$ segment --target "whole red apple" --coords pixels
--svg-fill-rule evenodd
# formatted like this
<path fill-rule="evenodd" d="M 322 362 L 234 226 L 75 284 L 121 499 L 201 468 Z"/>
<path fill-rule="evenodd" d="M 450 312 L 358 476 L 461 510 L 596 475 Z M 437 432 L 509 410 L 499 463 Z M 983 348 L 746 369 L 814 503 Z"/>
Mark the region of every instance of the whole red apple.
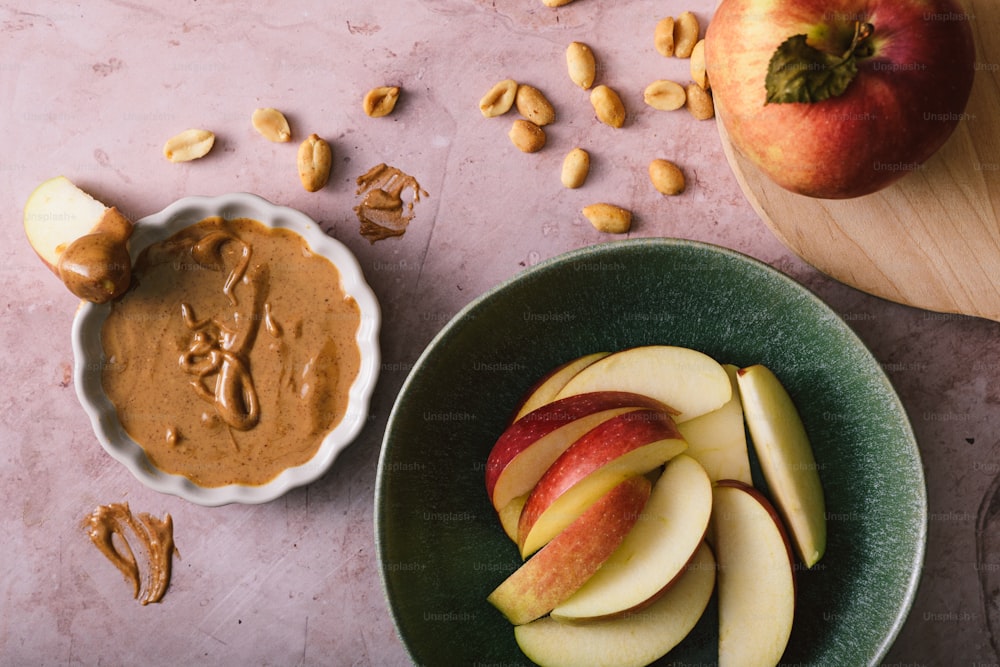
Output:
<path fill-rule="evenodd" d="M 943 145 L 963 118 L 975 73 L 975 52 L 969 14 L 957 0 L 722 0 L 707 29 L 705 45 L 706 66 L 718 116 L 735 147 L 779 185 L 794 192 L 817 198 L 846 199 L 876 192 L 918 168 Z"/>

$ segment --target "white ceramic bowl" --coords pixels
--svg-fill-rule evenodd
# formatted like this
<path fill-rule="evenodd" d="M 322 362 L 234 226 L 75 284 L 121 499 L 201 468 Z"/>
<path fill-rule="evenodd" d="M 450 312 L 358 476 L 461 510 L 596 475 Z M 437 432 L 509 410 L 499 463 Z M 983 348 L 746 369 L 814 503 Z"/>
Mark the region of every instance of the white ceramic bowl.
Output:
<path fill-rule="evenodd" d="M 210 216 L 252 218 L 272 227 L 286 228 L 299 233 L 316 253 L 326 257 L 338 268 L 345 292 L 356 300 L 361 312 L 361 323 L 355 340 L 362 354 L 359 372 L 349 391 L 348 408 L 342 421 L 324 438 L 318 451 L 307 463 L 284 471 L 269 483 L 257 486 L 235 485 L 202 488 L 183 476 L 163 472 L 152 465 L 144 451 L 124 430 L 102 386 L 101 371 L 105 362 L 101 337 L 102 326 L 110 310 L 109 306 L 83 302 L 77 313 L 72 332 L 75 361 L 74 376 L 78 397 L 91 420 L 95 433 L 105 450 L 127 467 L 143 484 L 157 491 L 178 496 L 201 505 L 214 506 L 232 503 L 262 503 L 275 499 L 293 488 L 313 482 L 328 470 L 337 456 L 358 434 L 367 420 L 370 400 L 378 375 L 380 363 L 379 335 L 381 316 L 379 305 L 354 256 L 346 246 L 324 233 L 312 219 L 297 210 L 275 205 L 256 195 L 238 193 L 212 197 L 188 197 L 175 202 L 160 212 L 137 221 L 131 241 L 132 261 L 144 248 Z"/>

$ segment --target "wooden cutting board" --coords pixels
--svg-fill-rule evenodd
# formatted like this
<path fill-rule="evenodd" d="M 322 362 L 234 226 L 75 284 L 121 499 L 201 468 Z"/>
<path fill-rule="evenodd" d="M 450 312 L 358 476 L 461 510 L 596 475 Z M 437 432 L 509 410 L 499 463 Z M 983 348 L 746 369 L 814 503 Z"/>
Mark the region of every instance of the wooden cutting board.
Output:
<path fill-rule="evenodd" d="M 722 124 L 718 123 L 726 155 L 747 198 L 765 222 L 786 246 L 820 271 L 844 283 L 889 300 L 937 312 L 965 314 L 1000 321 L 1000 0 L 966 0 L 977 42 L 977 70 L 972 95 L 962 122 L 944 147 L 923 166 L 881 192 L 851 200 L 819 200 L 796 195 L 777 186 L 731 146 Z"/>

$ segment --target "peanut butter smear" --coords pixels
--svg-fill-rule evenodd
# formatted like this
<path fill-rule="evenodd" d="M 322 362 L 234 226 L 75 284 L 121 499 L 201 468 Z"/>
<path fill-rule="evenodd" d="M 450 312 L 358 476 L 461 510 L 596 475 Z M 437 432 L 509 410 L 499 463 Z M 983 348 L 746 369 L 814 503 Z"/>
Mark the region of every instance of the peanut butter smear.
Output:
<path fill-rule="evenodd" d="M 81 523 L 93 543 L 119 570 L 133 589 L 133 597 L 145 605 L 161 601 L 170 583 L 172 558 L 176 550 L 173 538 L 173 526 L 171 516 L 167 513 L 162 520 L 147 513 L 132 514 L 127 503 L 117 503 L 98 507 L 85 517 Z M 146 556 L 143 577 L 132 546 L 141 550 Z"/>
<path fill-rule="evenodd" d="M 146 249 L 135 262 L 132 288 L 114 304 L 101 332 L 106 362 L 101 374 L 104 388 L 128 434 L 144 449 L 152 464 L 163 471 L 184 475 L 200 486 L 211 487 L 233 484 L 264 485 L 286 469 L 306 463 L 320 447 L 323 438 L 342 420 L 348 403 L 348 391 L 360 368 L 360 352 L 354 338 L 360 324 L 360 308 L 341 288 L 339 270 L 327 259 L 312 252 L 303 238 L 291 230 L 270 228 L 256 220 L 207 218 Z"/>
<path fill-rule="evenodd" d="M 404 234 L 409 223 L 413 217 L 413 208 L 415 203 L 420 201 L 421 196 L 427 196 L 415 178 L 406 174 L 394 167 L 381 163 L 356 179 L 358 187 L 356 194 L 364 196 L 361 202 L 355 209 L 360 225 L 360 233 L 373 244 L 379 240 Z M 408 189 L 413 193 L 408 201 L 404 202 L 403 193 Z"/>

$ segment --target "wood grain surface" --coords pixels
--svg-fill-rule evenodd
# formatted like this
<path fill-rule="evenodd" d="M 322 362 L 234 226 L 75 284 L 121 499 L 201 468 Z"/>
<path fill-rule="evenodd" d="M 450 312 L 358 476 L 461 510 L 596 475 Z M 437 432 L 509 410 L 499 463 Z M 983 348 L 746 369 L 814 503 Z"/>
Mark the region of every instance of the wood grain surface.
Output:
<path fill-rule="evenodd" d="M 1000 4 L 995 0 L 965 0 L 977 42 L 976 80 L 963 120 L 946 145 L 925 164 L 882 192 L 850 200 L 818 200 L 791 193 L 774 184 L 730 144 L 722 123 L 718 123 L 726 155 L 748 200 L 780 240 L 800 257 L 833 278 L 877 296 L 927 310 L 976 316 L 1000 321 L 1000 101 Z"/>

